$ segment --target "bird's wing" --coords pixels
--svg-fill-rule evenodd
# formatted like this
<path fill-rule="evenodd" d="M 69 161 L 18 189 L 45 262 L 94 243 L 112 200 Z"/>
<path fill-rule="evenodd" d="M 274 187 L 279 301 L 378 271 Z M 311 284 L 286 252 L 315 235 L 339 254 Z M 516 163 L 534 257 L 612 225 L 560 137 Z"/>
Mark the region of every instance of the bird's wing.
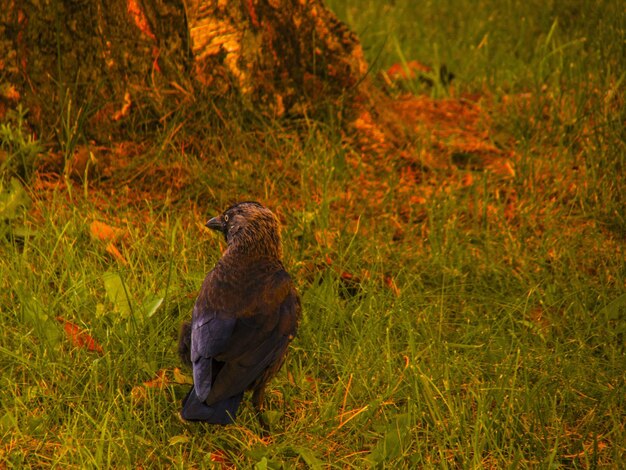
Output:
<path fill-rule="evenodd" d="M 210 310 L 200 298 L 194 306 L 191 339 L 191 357 L 195 392 L 200 401 L 204 401 L 210 393 L 213 381 L 213 358 L 227 349 L 231 341 L 232 333 L 236 323 L 236 318 L 221 316 L 215 311 Z"/>
<path fill-rule="evenodd" d="M 280 280 L 280 285 L 271 282 L 267 288 L 275 289 L 276 296 L 272 302 L 261 304 L 255 315 L 247 318 L 239 318 L 230 339 L 230 345 L 223 353 L 218 355 L 216 359 L 225 363 L 214 382 L 207 400 L 207 404 L 215 403 L 246 389 L 264 374 L 265 370 L 276 364 L 280 365 L 289 343 L 295 334 L 300 307 L 297 295 L 293 289 L 291 281 L 288 275 Z"/>

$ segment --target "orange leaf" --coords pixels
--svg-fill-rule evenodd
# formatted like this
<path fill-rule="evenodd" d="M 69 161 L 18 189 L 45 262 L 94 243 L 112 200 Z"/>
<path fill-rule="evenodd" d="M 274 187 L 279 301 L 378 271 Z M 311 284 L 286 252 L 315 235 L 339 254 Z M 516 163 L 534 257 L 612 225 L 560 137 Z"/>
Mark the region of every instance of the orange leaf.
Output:
<path fill-rule="evenodd" d="M 56 319 L 64 324 L 64 330 L 66 335 L 73 345 L 79 348 L 84 348 L 90 351 L 94 351 L 103 354 L 103 347 L 90 335 L 86 331 L 75 324 L 59 316 Z"/>
<path fill-rule="evenodd" d="M 113 242 L 109 242 L 106 247 L 106 251 L 123 264 L 126 265 L 127 263 L 126 259 L 124 257 L 118 249 Z"/>
<path fill-rule="evenodd" d="M 422 64 L 417 61 L 413 60 L 408 62 L 404 64 L 400 63 L 393 64 L 386 72 L 387 74 L 392 80 L 403 79 L 403 80 L 415 78 L 418 73 L 432 73 L 432 68 L 426 65 Z"/>
<path fill-rule="evenodd" d="M 210 454 L 210 460 L 219 464 L 223 464 L 220 466 L 223 467 L 228 463 L 228 455 L 222 450 L 218 449 Z"/>
<path fill-rule="evenodd" d="M 189 377 L 183 373 L 181 371 L 179 368 L 174 368 L 173 371 L 173 378 L 174 378 L 173 382 L 179 384 L 193 384 L 193 381 L 191 377 Z"/>
<path fill-rule="evenodd" d="M 135 0 L 128 0 L 127 5 L 127 11 L 132 17 L 138 29 L 147 36 L 152 39 L 156 41 L 156 37 L 153 33 L 147 18 L 140 4 Z"/>
<path fill-rule="evenodd" d="M 358 281 L 358 278 L 354 278 L 356 277 L 351 273 L 346 271 L 342 271 L 340 275 L 340 278 L 344 280 L 353 280 L 353 279 Z"/>
<path fill-rule="evenodd" d="M 115 241 L 125 236 L 125 231 L 119 228 L 113 227 L 103 222 L 93 221 L 90 225 L 90 230 L 91 236 L 95 239 L 103 241 Z"/>
<path fill-rule="evenodd" d="M 384 277 L 384 281 L 387 287 L 392 290 L 392 291 L 397 298 L 400 294 L 400 290 L 397 286 L 394 279 L 389 275 L 385 275 Z"/>
<path fill-rule="evenodd" d="M 122 106 L 112 117 L 113 121 L 118 121 L 125 117 L 129 114 L 132 104 L 130 93 L 126 92 L 124 96 L 124 102 Z"/>
<path fill-rule="evenodd" d="M 134 386 L 131 391 L 131 395 L 134 399 L 139 400 L 145 400 L 148 395 L 148 389 L 159 389 L 161 390 L 168 385 L 177 382 L 170 380 L 167 374 L 168 370 L 166 369 L 162 369 L 157 372 L 154 378 L 144 382 L 140 385 Z"/>
<path fill-rule="evenodd" d="M 156 377 L 148 381 L 144 382 L 144 386 L 150 388 L 162 388 L 170 383 L 170 381 L 167 376 L 165 369 L 160 369 L 157 373 Z"/>
<path fill-rule="evenodd" d="M 147 397 L 147 393 L 146 389 L 147 388 L 142 385 L 137 385 L 139 386 L 134 386 L 131 391 L 131 396 L 136 400 L 141 401 L 146 399 Z"/>

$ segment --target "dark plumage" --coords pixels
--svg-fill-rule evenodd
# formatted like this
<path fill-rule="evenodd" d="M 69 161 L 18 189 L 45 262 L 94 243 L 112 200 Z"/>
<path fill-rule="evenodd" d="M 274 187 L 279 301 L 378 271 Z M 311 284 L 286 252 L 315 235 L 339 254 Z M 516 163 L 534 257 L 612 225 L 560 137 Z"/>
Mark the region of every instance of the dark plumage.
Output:
<path fill-rule="evenodd" d="M 255 202 L 243 202 L 230 207 L 222 215 L 209 220 L 205 226 L 223 233 L 228 247 L 211 272 L 206 276 L 194 307 L 191 322 L 183 324 L 179 344 L 179 353 L 183 362 L 192 365 L 194 385 L 183 401 L 181 416 L 185 419 L 220 424 L 232 423 L 245 390 L 253 390 L 253 404 L 257 410 L 261 410 L 266 383 L 281 367 L 289 344 L 296 332 L 301 310 L 300 301 L 290 277 L 284 269 L 281 260 L 282 251 L 278 220 L 270 210 Z"/>

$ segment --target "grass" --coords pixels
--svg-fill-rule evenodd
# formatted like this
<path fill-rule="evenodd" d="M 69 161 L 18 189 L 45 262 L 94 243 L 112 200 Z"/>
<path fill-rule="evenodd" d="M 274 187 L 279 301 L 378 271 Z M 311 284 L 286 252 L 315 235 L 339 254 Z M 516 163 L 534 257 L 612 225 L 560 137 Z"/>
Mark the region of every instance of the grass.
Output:
<path fill-rule="evenodd" d="M 0 462 L 7 467 L 319 467 L 521 467 L 623 467 L 626 459 L 626 262 L 624 88 L 626 17 L 620 2 L 568 2 L 567 6 L 528 2 L 413 2 L 401 0 L 394 2 L 351 1 L 330 3 L 361 37 L 374 74 L 394 63 L 411 60 L 446 65 L 456 76 L 449 100 L 478 93 L 489 138 L 511 158 L 516 172 L 505 177 L 493 171 L 460 166 L 419 172 L 399 161 L 375 162 L 342 145 L 336 126 L 310 123 L 296 132 L 280 123 L 261 123 L 252 128 L 234 117 L 217 130 L 193 124 L 175 113 L 151 143 L 98 151 L 98 159 L 116 158 L 114 174 L 94 167 L 90 181 L 21 174 L 21 185 L 10 177 L 43 150 L 13 127 L 4 127 L 0 257 L 0 313 L 5 332 L 0 340 Z M 175 355 L 178 326 L 189 316 L 198 286 L 220 254 L 220 241 L 200 224 L 233 200 L 258 199 L 270 204 L 284 220 L 285 261 L 303 296 L 304 319 L 285 366 L 270 387 L 266 406 L 272 432 L 264 436 L 248 403 L 242 408 L 236 425 L 221 428 L 181 422 L 176 415 L 189 378 Z M 98 341 L 103 353 L 78 346 L 63 322 L 72 322 Z M 94 220 L 108 227 L 103 234 L 94 228 Z M 212 114 L 196 103 L 195 115 Z M 181 122 L 190 130 L 177 134 Z"/>

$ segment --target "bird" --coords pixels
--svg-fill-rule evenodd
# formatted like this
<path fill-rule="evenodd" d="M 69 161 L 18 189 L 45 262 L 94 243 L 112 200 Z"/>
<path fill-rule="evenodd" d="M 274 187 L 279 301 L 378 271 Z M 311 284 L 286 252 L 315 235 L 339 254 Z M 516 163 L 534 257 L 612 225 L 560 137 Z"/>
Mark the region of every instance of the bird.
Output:
<path fill-rule="evenodd" d="M 226 248 L 221 257 L 205 278 L 193 308 L 191 321 L 183 323 L 180 333 L 178 350 L 181 360 L 193 370 L 193 385 L 182 402 L 181 417 L 185 420 L 225 425 L 234 423 L 239 406 L 246 390 L 252 390 L 252 403 L 262 423 L 262 410 L 266 385 L 282 366 L 290 343 L 295 338 L 301 315 L 301 301 L 290 276 L 286 271 L 282 262 L 282 250 L 279 221 L 272 211 L 258 202 L 244 201 L 231 206 L 220 215 L 209 219 L 205 227 L 222 233 L 226 242 Z"/>

